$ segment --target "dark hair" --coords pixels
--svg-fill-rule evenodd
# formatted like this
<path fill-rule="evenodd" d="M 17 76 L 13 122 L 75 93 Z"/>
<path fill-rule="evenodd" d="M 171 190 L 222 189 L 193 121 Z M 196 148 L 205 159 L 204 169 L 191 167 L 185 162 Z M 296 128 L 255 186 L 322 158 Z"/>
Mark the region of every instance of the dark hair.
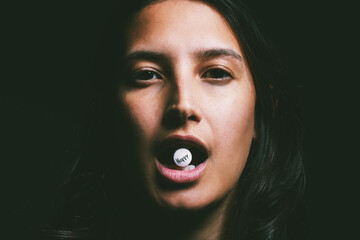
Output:
<path fill-rule="evenodd" d="M 238 39 L 253 77 L 256 91 L 255 122 L 256 139 L 253 141 L 247 163 L 239 181 L 236 201 L 231 224 L 229 224 L 230 239 L 255 239 L 264 240 L 287 239 L 303 239 L 304 227 L 302 220 L 302 202 L 305 184 L 305 176 L 302 162 L 303 154 L 302 144 L 303 130 L 300 108 L 292 94 L 291 84 L 281 70 L 281 65 L 270 44 L 265 38 L 249 11 L 241 1 L 235 0 L 197 0 L 208 4 L 216 9 L 225 19 Z M 62 230 L 42 230 L 45 239 L 53 239 L 94 238 L 107 239 L 104 235 L 107 230 L 107 207 L 112 204 L 101 204 L 97 199 L 107 199 L 111 202 L 111 197 L 103 185 L 103 172 L 111 171 L 111 166 L 107 166 L 108 160 L 99 165 L 99 157 L 112 159 L 112 154 L 118 155 L 113 148 L 114 143 L 119 141 L 115 134 L 131 136 L 124 128 L 114 130 L 114 126 L 121 125 L 121 113 L 117 113 L 116 94 L 117 84 L 116 77 L 119 72 L 118 66 L 123 54 L 123 35 L 127 26 L 135 14 L 144 7 L 157 0 L 136 0 L 121 6 L 116 10 L 106 35 L 104 47 L 99 55 L 99 61 L 97 65 L 99 82 L 94 86 L 98 90 L 97 99 L 99 103 L 96 108 L 99 117 L 96 122 L 94 133 L 92 137 L 93 141 L 89 143 L 88 154 L 84 153 L 84 166 L 80 161 L 67 189 L 73 189 L 65 195 L 72 196 L 72 205 L 61 207 L 71 209 L 70 214 L 57 215 L 53 218 L 64 219 L 65 215 L 70 216 L 69 224 Z M 61 221 L 57 220 L 53 228 L 59 229 Z M 131 141 L 123 142 L 122 146 L 126 149 Z M 95 172 L 99 174 L 89 174 Z"/>

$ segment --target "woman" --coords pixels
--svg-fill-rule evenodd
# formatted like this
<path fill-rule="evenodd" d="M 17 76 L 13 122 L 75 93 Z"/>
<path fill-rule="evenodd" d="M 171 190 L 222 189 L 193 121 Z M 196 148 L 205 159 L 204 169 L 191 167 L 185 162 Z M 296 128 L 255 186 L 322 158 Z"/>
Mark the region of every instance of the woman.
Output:
<path fill-rule="evenodd" d="M 287 84 L 279 73 L 278 66 L 258 28 L 241 2 L 230 0 L 206 1 L 178 0 L 138 1 L 131 6 L 119 7 L 99 62 L 102 67 L 99 77 L 98 119 L 94 141 L 85 155 L 86 166 L 80 164 L 73 178 L 92 186 L 78 192 L 71 208 L 75 209 L 66 231 L 44 231 L 44 238 L 54 235 L 61 237 L 92 237 L 102 239 L 234 239 L 301 239 L 301 225 L 298 220 L 299 206 L 304 186 L 301 143 L 301 125 L 296 106 L 287 91 Z M 172 158 L 175 151 L 181 148 L 189 149 L 192 155 L 191 162 L 186 168 L 177 166 Z M 89 184 L 84 180 L 84 173 L 90 169 L 99 173 L 101 180 Z M 100 185 L 101 194 L 94 194 L 94 185 Z M 102 194 L 106 197 L 102 204 L 95 198 Z"/>

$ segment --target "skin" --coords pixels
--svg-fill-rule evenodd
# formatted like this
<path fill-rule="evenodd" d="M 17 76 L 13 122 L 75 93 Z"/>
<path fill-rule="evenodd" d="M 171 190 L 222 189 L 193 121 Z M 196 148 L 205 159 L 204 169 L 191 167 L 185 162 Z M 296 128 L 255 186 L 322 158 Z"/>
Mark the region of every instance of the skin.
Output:
<path fill-rule="evenodd" d="M 138 13 L 129 27 L 126 52 L 127 68 L 131 78 L 123 80 L 119 90 L 119 102 L 133 125 L 137 141 L 136 150 L 139 155 L 136 160 L 137 170 L 143 178 L 140 183 L 152 200 L 163 209 L 193 211 L 199 211 L 217 202 L 216 206 L 206 218 L 186 239 L 218 239 L 224 222 L 227 206 L 231 200 L 236 185 L 245 165 L 254 135 L 255 90 L 252 77 L 242 53 L 239 43 L 221 15 L 213 8 L 201 2 L 195 1 L 170 0 L 159 2 L 146 7 Z M 209 152 L 206 169 L 196 182 L 168 188 L 160 184 L 157 178 L 156 159 L 156 147 L 166 138 L 174 135 L 195 137 L 203 143 Z M 170 127 L 163 122 L 169 112 L 175 109 L 183 120 L 179 125 Z M 144 57 L 144 52 L 151 53 L 151 57 Z"/>

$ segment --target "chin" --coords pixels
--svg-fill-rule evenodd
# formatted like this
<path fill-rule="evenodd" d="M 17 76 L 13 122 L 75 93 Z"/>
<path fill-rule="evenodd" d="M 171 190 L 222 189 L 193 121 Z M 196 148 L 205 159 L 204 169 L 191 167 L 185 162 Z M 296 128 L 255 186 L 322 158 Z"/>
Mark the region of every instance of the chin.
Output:
<path fill-rule="evenodd" d="M 188 212 L 211 208 L 228 199 L 229 193 L 225 193 L 217 194 L 213 191 L 206 191 L 200 189 L 196 187 L 190 187 L 187 189 L 177 190 L 164 192 L 160 191 L 154 194 L 155 201 L 158 206 L 164 209 L 175 211 L 183 211 Z"/>

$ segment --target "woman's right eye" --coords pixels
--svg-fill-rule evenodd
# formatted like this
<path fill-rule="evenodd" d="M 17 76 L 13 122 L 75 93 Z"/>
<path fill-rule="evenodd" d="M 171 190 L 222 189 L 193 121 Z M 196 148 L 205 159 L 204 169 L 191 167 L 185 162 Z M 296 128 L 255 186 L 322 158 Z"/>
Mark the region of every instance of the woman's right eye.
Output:
<path fill-rule="evenodd" d="M 158 72 L 151 70 L 142 70 L 135 73 L 132 78 L 135 81 L 146 81 L 158 79 L 162 79 L 163 77 Z"/>

